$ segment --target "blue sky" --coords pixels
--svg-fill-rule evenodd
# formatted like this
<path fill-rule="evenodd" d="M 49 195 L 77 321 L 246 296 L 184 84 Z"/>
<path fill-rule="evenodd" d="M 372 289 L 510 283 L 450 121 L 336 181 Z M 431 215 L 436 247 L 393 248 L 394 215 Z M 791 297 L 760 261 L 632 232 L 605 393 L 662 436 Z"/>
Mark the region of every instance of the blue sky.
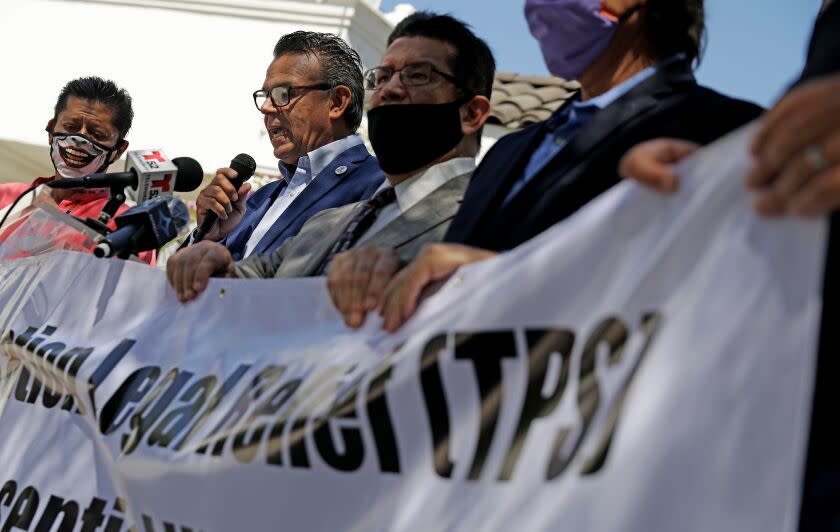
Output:
<path fill-rule="evenodd" d="M 788 83 L 796 77 L 803 63 L 811 27 L 821 4 L 820 0 L 706 0 L 708 38 L 705 56 L 696 74 L 700 82 L 728 94 L 748 99 L 766 106 L 772 104 Z M 471 24 L 477 33 L 487 41 L 493 50 L 500 70 L 531 74 L 548 75 L 538 47 L 529 32 L 523 14 L 524 0 L 408 0 L 417 8 L 449 13 Z M 382 11 L 389 11 L 400 1 L 382 0 Z"/>

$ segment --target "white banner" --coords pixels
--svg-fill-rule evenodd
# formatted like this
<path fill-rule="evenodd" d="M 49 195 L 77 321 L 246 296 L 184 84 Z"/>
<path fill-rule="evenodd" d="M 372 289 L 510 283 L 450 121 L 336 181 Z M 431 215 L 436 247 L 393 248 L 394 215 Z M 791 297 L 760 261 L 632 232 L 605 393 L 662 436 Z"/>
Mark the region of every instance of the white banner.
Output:
<path fill-rule="evenodd" d="M 373 319 L 360 331 L 347 330 L 330 304 L 322 279 L 249 281 L 216 279 L 195 302 L 178 303 L 162 272 L 142 265 L 65 251 L 0 265 L 0 324 L 3 328 L 3 407 L 0 424 L 0 522 L 3 530 L 258 530 L 451 530 L 698 531 L 791 531 L 796 528 L 820 311 L 826 223 L 790 220 L 769 221 L 756 218 L 743 185 L 749 131 L 743 131 L 703 151 L 682 167 L 682 189 L 676 198 L 661 197 L 626 182 L 560 225 L 501 257 L 462 269 L 421 306 L 419 313 L 396 335 L 383 335 Z"/>

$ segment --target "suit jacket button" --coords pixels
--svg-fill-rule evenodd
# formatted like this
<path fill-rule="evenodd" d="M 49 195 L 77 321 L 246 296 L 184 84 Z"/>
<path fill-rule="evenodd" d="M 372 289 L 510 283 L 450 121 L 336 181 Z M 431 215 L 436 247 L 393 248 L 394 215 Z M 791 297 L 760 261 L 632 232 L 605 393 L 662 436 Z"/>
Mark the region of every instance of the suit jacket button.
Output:
<path fill-rule="evenodd" d="M 341 175 L 345 173 L 348 169 L 347 166 L 343 165 L 339 166 L 335 169 L 335 174 L 337 175 Z"/>

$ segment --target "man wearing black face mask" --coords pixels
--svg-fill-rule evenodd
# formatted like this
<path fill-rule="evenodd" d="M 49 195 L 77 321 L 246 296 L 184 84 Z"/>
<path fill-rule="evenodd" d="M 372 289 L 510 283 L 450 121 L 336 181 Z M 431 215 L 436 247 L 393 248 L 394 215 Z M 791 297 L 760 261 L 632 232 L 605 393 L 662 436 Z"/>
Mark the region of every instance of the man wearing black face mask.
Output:
<path fill-rule="evenodd" d="M 619 158 L 634 144 L 672 131 L 703 145 L 760 115 L 759 106 L 730 98 L 698 85 L 692 74 L 692 65 L 700 56 L 704 25 L 704 0 L 525 0 L 525 15 L 551 73 L 566 79 L 577 79 L 581 84 L 580 98 L 566 103 L 550 119 L 501 138 L 484 157 L 469 186 L 462 205 L 445 237 L 446 244 L 431 246 L 391 279 L 384 291 L 366 293 L 370 303 L 363 311 L 379 307 L 385 330 L 394 331 L 413 314 L 423 286 L 451 275 L 458 267 L 518 246 L 571 214 L 619 181 L 617 170 Z"/>
<path fill-rule="evenodd" d="M 25 190 L 32 186 L 67 177 L 79 177 L 97 172 L 104 172 L 110 164 L 117 160 L 128 147 L 125 137 L 131 126 L 133 115 L 131 99 L 126 91 L 118 87 L 111 81 L 96 77 L 86 77 L 73 80 L 65 85 L 56 101 L 54 117 L 48 121 L 46 129 L 50 145 L 50 151 L 55 173 L 52 177 L 38 178 L 30 184 L 14 183 L 0 185 L 0 210 L 10 204 Z M 51 195 L 58 205 L 59 209 L 79 217 L 96 217 L 108 199 L 108 192 L 104 190 L 57 190 L 51 190 Z M 129 208 L 123 204 L 119 213 Z"/>
<path fill-rule="evenodd" d="M 489 114 L 489 98 L 496 66 L 489 48 L 462 23 L 452 17 L 420 12 L 408 17 L 395 28 L 388 40 L 389 46 L 381 65 L 366 72 L 365 83 L 372 96 L 368 118 L 371 143 L 387 179 L 370 200 L 321 212 L 306 223 L 300 232 L 271 254 L 255 255 L 237 263 L 223 246 L 201 242 L 192 251 L 203 254 L 196 266 L 169 261 L 168 276 L 180 299 L 184 302 L 203 290 L 210 274 L 256 278 L 314 276 L 331 270 L 372 272 L 370 265 L 375 261 L 394 263 L 411 260 L 424 243 L 440 241 L 457 209 L 475 165 L 474 158 L 478 154 L 481 130 Z M 361 252 L 352 255 L 340 254 L 351 247 Z M 379 255 L 377 246 L 388 248 L 387 255 Z"/>

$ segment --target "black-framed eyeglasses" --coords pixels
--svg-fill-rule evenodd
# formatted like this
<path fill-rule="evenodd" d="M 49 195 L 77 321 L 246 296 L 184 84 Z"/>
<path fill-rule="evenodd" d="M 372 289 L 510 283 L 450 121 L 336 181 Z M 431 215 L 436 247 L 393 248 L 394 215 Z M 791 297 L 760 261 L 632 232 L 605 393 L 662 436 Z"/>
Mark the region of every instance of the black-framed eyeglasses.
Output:
<path fill-rule="evenodd" d="M 253 95 L 254 103 L 259 111 L 266 102 L 269 98 L 276 109 L 288 105 L 291 99 L 293 90 L 328 90 L 332 89 L 332 85 L 325 83 L 295 86 L 285 85 L 280 85 L 267 90 L 261 89 L 254 92 Z"/>
<path fill-rule="evenodd" d="M 428 63 L 414 63 L 403 66 L 401 69 L 394 69 L 390 67 L 377 67 L 367 70 L 364 75 L 365 90 L 379 90 L 390 80 L 395 73 L 399 73 L 401 83 L 406 86 L 416 86 L 425 85 L 430 83 L 433 72 L 445 79 L 453 83 L 456 87 L 460 87 L 460 85 L 454 76 L 440 71 Z"/>

